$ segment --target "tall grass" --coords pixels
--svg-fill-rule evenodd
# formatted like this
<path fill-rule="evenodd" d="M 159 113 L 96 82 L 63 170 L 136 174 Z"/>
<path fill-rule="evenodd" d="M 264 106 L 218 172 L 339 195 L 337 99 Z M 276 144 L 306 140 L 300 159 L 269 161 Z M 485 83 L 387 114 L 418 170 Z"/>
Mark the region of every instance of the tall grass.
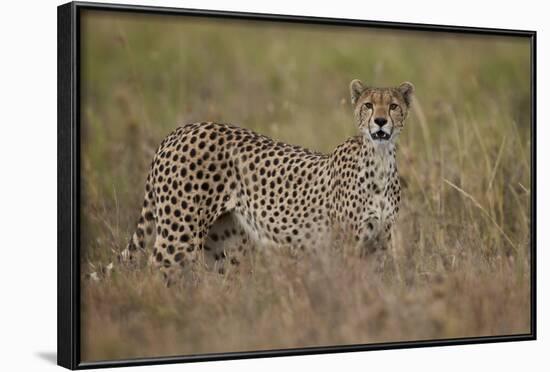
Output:
<path fill-rule="evenodd" d="M 92 360 L 392 341 L 529 333 L 530 329 L 530 144 L 529 41 L 510 37 L 474 36 L 335 27 L 116 14 L 87 12 L 82 21 L 82 225 L 81 232 L 82 286 L 82 358 Z M 400 140 L 398 163 L 404 186 L 400 215 L 388 254 L 361 258 L 345 247 L 333 247 L 316 256 L 288 251 L 258 251 L 236 271 L 223 276 L 203 271 L 174 287 L 165 288 L 157 274 L 144 267 L 137 271 L 118 267 L 101 281 L 88 280 L 86 274 L 106 267 L 126 244 L 139 213 L 144 182 L 153 152 L 164 136 L 180 123 L 209 120 L 234 123 L 280 140 L 327 152 L 355 132 L 346 85 L 355 77 L 371 85 L 390 86 L 408 79 L 416 85 L 417 95 L 412 112 Z"/>

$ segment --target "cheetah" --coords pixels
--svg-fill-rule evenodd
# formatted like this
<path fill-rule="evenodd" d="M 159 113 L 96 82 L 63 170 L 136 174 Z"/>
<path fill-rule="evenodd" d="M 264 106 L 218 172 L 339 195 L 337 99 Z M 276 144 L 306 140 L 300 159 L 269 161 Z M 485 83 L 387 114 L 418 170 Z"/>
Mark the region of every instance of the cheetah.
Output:
<path fill-rule="evenodd" d="M 134 260 L 136 253 L 153 249 L 149 261 L 168 277 L 204 257 L 203 262 L 227 261 L 236 266 L 251 244 L 259 248 L 289 246 L 313 250 L 334 238 L 336 231 L 342 231 L 366 252 L 386 249 L 399 208 L 401 191 L 396 161 L 396 143 L 410 108 L 414 87 L 409 81 L 393 88 L 375 88 L 366 86 L 359 80 L 353 80 L 349 86 L 354 117 L 359 134 L 348 139 L 329 154 L 318 153 L 305 148 L 276 141 L 253 131 L 228 124 L 206 122 L 189 124 L 179 127 L 163 140 L 154 156 L 145 184 L 145 195 L 137 227 L 122 255 L 123 259 Z"/>

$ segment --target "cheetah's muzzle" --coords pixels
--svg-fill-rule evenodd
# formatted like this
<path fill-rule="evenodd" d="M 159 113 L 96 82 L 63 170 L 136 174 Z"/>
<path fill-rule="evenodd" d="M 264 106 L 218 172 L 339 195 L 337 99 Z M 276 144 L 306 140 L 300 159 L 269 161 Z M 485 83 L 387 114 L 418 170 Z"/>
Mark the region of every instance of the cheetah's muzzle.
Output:
<path fill-rule="evenodd" d="M 382 130 L 380 130 L 374 133 L 371 133 L 371 138 L 374 140 L 389 140 L 391 136 L 390 134 Z"/>

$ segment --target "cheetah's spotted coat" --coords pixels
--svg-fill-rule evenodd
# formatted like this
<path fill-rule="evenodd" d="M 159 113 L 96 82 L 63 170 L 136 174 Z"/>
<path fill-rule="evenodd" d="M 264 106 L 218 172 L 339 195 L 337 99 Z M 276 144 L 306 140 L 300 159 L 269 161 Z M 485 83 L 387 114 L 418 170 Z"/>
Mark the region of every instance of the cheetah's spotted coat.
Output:
<path fill-rule="evenodd" d="M 249 130 L 226 124 L 196 123 L 180 127 L 163 140 L 155 155 L 146 181 L 144 202 L 137 229 L 122 257 L 132 259 L 136 250 L 144 250 L 153 242 L 151 261 L 167 274 L 179 267 L 184 267 L 197 260 L 198 252 L 202 250 L 208 259 L 225 260 L 236 265 L 250 243 L 260 247 L 286 245 L 311 250 L 334 237 L 336 231 L 344 231 L 368 251 L 385 248 L 399 208 L 400 188 L 395 158 L 395 143 L 404 123 L 414 87 L 409 83 L 404 83 L 397 88 L 368 88 L 356 79 L 350 85 L 352 103 L 360 135 L 348 139 L 329 154 L 316 153 L 300 147 L 278 142 Z"/>

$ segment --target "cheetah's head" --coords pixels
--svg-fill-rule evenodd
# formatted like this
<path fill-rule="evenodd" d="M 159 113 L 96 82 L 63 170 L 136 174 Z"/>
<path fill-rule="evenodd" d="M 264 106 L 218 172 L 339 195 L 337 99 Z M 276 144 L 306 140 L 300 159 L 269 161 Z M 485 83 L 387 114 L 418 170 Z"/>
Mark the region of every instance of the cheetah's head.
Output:
<path fill-rule="evenodd" d="M 354 113 L 358 127 L 363 135 L 375 144 L 381 144 L 396 141 L 404 125 L 410 105 L 414 91 L 414 86 L 408 82 L 404 82 L 396 88 L 374 88 L 365 86 L 360 80 L 355 79 L 350 84 L 351 102 L 354 108 Z"/>

